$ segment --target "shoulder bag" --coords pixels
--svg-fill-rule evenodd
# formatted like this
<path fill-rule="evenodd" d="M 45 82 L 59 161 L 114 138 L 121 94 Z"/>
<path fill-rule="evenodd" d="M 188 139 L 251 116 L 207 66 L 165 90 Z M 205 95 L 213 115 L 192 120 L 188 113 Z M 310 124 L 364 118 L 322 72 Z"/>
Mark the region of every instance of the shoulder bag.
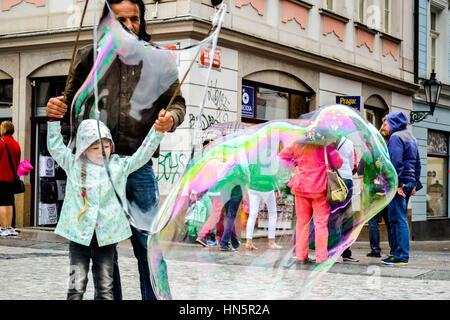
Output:
<path fill-rule="evenodd" d="M 327 203 L 336 203 L 343 202 L 346 198 L 348 193 L 348 189 L 344 181 L 336 170 L 331 169 L 328 163 L 327 153 L 325 145 L 324 149 L 324 153 L 325 161 L 327 169 Z"/>

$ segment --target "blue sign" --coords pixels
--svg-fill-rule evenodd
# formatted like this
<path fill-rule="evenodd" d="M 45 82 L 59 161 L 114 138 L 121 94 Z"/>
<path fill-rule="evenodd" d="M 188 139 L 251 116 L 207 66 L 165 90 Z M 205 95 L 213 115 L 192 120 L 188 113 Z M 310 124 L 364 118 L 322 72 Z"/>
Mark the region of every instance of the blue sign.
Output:
<path fill-rule="evenodd" d="M 358 111 L 360 111 L 361 101 L 361 97 L 359 96 L 336 96 L 336 103 L 339 104 L 346 105 Z"/>
<path fill-rule="evenodd" d="M 242 102 L 241 100 L 242 106 L 242 116 L 247 117 L 254 118 L 254 112 L 255 108 L 254 103 L 255 102 L 254 95 L 254 88 L 249 86 L 244 86 L 243 84 L 242 89 Z"/>

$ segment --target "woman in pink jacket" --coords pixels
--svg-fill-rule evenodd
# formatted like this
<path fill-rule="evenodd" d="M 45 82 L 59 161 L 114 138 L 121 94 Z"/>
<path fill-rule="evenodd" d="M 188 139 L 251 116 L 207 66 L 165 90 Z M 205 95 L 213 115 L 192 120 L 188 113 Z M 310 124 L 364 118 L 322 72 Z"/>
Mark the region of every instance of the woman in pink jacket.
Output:
<path fill-rule="evenodd" d="M 283 149 L 279 155 L 280 160 L 288 167 L 297 167 L 297 171 L 289 181 L 288 185 L 295 196 L 295 202 L 297 219 L 296 230 L 296 241 L 295 252 L 299 263 L 303 264 L 310 261 L 308 257 L 309 233 L 309 227 L 311 216 L 313 217 L 315 232 L 316 263 L 324 263 L 327 259 L 328 253 L 327 249 L 328 235 L 328 230 L 327 225 L 330 212 L 330 206 L 326 200 L 327 179 L 324 152 L 324 146 L 305 143 L 295 143 L 290 146 Z M 329 165 L 337 169 L 342 166 L 343 161 L 334 147 L 330 145 L 326 147 Z"/>

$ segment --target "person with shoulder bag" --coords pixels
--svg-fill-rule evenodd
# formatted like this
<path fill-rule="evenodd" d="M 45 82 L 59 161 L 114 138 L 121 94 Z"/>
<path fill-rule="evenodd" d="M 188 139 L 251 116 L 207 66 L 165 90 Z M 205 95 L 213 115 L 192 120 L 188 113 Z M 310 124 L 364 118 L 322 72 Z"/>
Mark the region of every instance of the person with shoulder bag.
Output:
<path fill-rule="evenodd" d="M 330 233 L 333 233 L 337 236 L 333 239 L 336 243 L 329 243 L 329 246 L 334 247 L 340 243 L 343 239 L 347 238 L 349 233 L 352 231 L 353 221 L 352 199 L 353 193 L 353 182 L 352 178 L 357 169 L 356 162 L 356 152 L 352 141 L 346 137 L 342 137 L 336 145 L 336 149 L 343 160 L 342 166 L 336 170 L 343 181 L 348 191 L 344 200 L 339 202 L 335 202 L 330 204 L 331 211 L 328 226 Z M 358 262 L 359 260 L 352 257 L 352 252 L 348 246 L 342 253 L 341 256 L 343 261 Z"/>
<path fill-rule="evenodd" d="M 306 143 L 295 143 L 282 150 L 279 154 L 280 161 L 287 167 L 296 167 L 296 172 L 291 179 L 288 184 L 292 192 L 295 196 L 295 204 L 297 219 L 296 229 L 295 258 L 300 264 L 310 263 L 312 262 L 308 257 L 308 251 L 311 216 L 314 223 L 316 264 L 319 264 L 327 261 L 328 257 L 328 230 L 327 226 L 330 213 L 330 205 L 327 201 L 327 166 L 325 156 L 327 157 L 332 168 L 340 168 L 343 162 L 337 150 L 331 145 L 325 147 L 321 145 Z"/>
<path fill-rule="evenodd" d="M 3 121 L 0 126 L 0 133 L 2 137 L 0 144 L 0 223 L 1 227 L 0 232 L 0 237 L 11 236 L 17 236 L 18 234 L 12 226 L 14 199 L 14 194 L 24 192 L 23 182 L 19 179 L 16 172 L 19 165 L 21 154 L 20 146 L 12 136 L 14 133 L 14 126 L 12 122 L 8 121 Z"/>

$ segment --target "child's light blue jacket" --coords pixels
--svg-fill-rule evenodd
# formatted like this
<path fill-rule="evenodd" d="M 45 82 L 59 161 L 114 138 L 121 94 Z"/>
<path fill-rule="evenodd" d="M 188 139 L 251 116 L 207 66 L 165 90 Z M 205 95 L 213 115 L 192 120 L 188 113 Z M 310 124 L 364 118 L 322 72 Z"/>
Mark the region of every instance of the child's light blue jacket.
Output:
<path fill-rule="evenodd" d="M 64 144 L 59 121 L 48 122 L 48 129 L 47 144 L 49 152 L 54 159 L 65 171 L 68 176 L 65 197 L 59 221 L 56 228 L 55 233 L 79 244 L 89 246 L 95 231 L 97 241 L 99 246 L 114 244 L 129 238 L 132 234 L 127 217 L 113 190 L 104 165 L 100 165 L 84 160 L 82 152 L 86 150 L 92 143 L 98 140 L 97 121 L 92 119 L 83 121 L 80 125 L 77 136 L 77 151 L 76 155 Z M 148 162 L 157 148 L 164 135 L 156 131 L 152 128 L 144 140 L 140 148 L 131 156 L 123 157 L 113 154 L 109 159 L 109 165 L 112 181 L 123 205 L 127 208 L 126 193 L 127 176 Z M 84 208 L 84 201 L 82 196 L 81 179 L 81 164 L 83 160 L 86 164 L 86 197 L 88 204 L 87 210 L 78 222 L 78 216 Z M 112 141 L 108 128 L 101 122 L 101 136 L 108 138 Z"/>

